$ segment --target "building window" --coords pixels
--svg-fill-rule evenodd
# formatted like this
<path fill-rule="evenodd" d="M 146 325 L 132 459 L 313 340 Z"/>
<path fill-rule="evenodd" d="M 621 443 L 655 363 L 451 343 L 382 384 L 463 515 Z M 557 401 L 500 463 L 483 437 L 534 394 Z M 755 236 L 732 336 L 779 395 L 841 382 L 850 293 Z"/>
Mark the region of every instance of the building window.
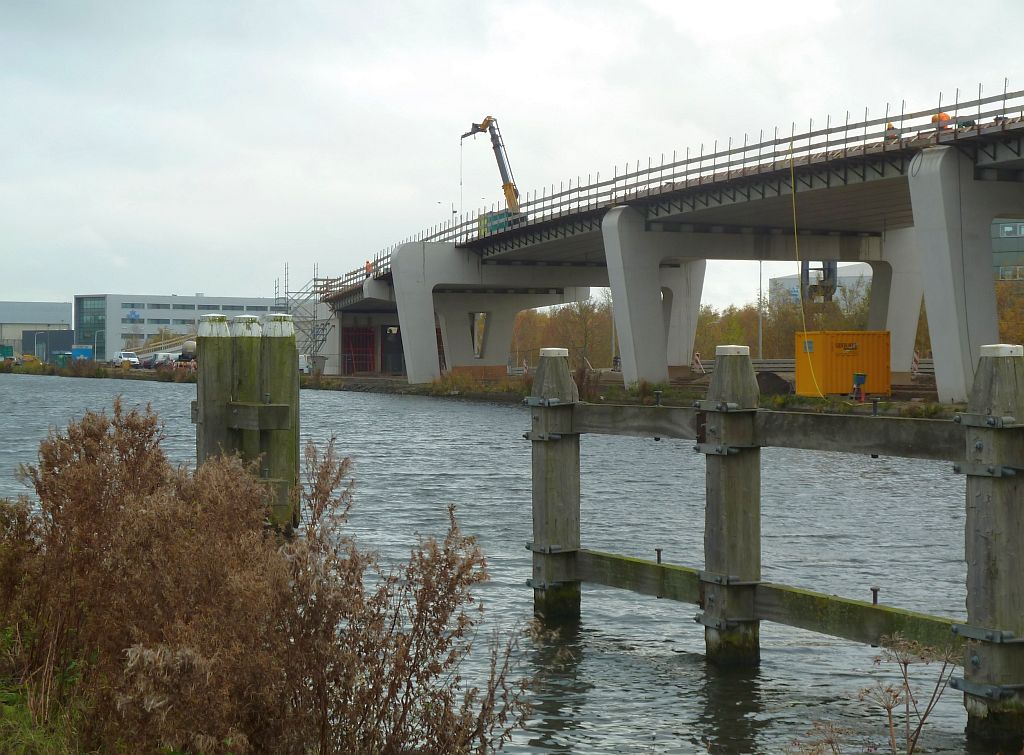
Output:
<path fill-rule="evenodd" d="M 173 309 L 178 310 L 195 310 L 197 305 L 193 304 L 178 304 L 173 304 Z"/>
<path fill-rule="evenodd" d="M 149 324 L 163 325 L 164 324 L 170 324 L 170 318 L 150 318 L 145 321 Z"/>
<path fill-rule="evenodd" d="M 224 305 L 220 308 L 224 311 L 244 311 L 245 307 L 242 305 Z"/>
<path fill-rule="evenodd" d="M 275 305 L 270 307 L 271 312 L 283 313 L 287 313 L 288 309 L 286 305 Z"/>
<path fill-rule="evenodd" d="M 253 305 L 245 306 L 246 311 L 255 311 L 264 312 L 268 311 L 268 306 Z"/>
<path fill-rule="evenodd" d="M 143 309 L 147 306 L 145 303 L 131 302 L 125 302 L 121 304 L 121 309 Z"/>
<path fill-rule="evenodd" d="M 96 347 L 95 358 L 99 361 L 103 361 L 106 357 L 106 306 L 107 302 L 105 296 L 84 297 L 75 297 L 74 303 L 75 315 L 75 341 L 82 344 L 91 344 Z"/>
<path fill-rule="evenodd" d="M 179 325 L 195 325 L 195 319 L 174 319 L 172 324 Z"/>
<path fill-rule="evenodd" d="M 170 309 L 171 305 L 167 303 L 149 303 L 149 309 L 160 310 Z"/>
<path fill-rule="evenodd" d="M 218 305 L 207 304 L 201 304 L 196 308 L 203 311 L 218 311 L 221 309 Z"/>

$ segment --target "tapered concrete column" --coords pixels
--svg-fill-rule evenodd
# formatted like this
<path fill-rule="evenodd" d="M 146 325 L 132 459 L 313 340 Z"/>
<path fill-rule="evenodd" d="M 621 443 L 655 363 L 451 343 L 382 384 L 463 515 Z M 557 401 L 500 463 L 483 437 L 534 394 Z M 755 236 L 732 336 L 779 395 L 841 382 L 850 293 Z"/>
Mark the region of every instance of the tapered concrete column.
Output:
<path fill-rule="evenodd" d="M 924 287 L 915 231 L 912 227 L 887 231 L 883 236 L 881 261 L 871 261 L 872 277 L 868 324 L 868 330 L 888 330 L 890 334 L 890 360 L 892 373 L 903 373 L 901 380 L 909 379 Z"/>
<path fill-rule="evenodd" d="M 614 307 L 614 317 L 619 339 L 624 382 L 628 384 L 641 380 L 659 383 L 667 382 L 670 348 L 675 363 L 689 364 L 690 355 L 682 351 L 691 351 L 703 282 L 704 264 L 703 259 L 693 259 L 677 269 L 661 267 L 665 260 L 679 258 L 681 242 L 676 233 L 647 232 L 642 214 L 629 207 L 615 207 L 607 213 L 601 222 L 608 272 Z M 668 297 L 663 296 L 663 289 L 670 291 Z"/>
<path fill-rule="evenodd" d="M 430 247 L 448 247 L 452 245 L 408 243 L 400 246 L 392 253 L 391 262 L 394 288 L 408 379 L 410 383 L 428 383 L 440 377 L 440 367 L 437 354 L 435 317 L 433 297 L 434 280 L 428 273 L 428 252 L 436 252 Z"/>
<path fill-rule="evenodd" d="M 706 262 L 701 259 L 683 263 L 677 268 L 661 268 L 660 273 L 663 301 L 663 314 L 667 329 L 667 364 L 670 370 L 674 367 L 688 367 L 691 363 L 696 330 L 700 307 Z"/>
<path fill-rule="evenodd" d="M 998 341 L 998 324 L 996 311 L 990 227 L 992 219 L 1001 215 L 1017 215 L 1024 209 L 1024 183 L 975 180 L 973 161 L 955 149 L 945 146 L 928 148 L 917 155 L 911 163 L 909 182 L 917 243 L 920 251 L 926 307 L 935 362 L 936 382 L 940 400 L 966 401 L 981 345 Z"/>

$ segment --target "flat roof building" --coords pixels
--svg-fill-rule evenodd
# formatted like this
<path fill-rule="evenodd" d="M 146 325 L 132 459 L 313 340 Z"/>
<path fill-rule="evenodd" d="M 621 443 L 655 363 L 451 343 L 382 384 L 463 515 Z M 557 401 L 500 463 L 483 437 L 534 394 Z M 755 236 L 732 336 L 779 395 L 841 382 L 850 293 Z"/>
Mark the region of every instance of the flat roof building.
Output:
<path fill-rule="evenodd" d="M 869 290 L 871 278 L 871 269 L 869 263 L 855 263 L 839 266 L 837 272 L 837 291 L 834 300 L 843 301 L 844 296 L 851 300 L 866 296 Z M 800 303 L 800 274 L 769 278 L 769 304 Z M 821 277 L 815 278 L 815 270 L 811 270 L 811 282 L 815 283 Z"/>
<path fill-rule="evenodd" d="M 26 302 L 0 301 L 0 344 L 13 347 L 14 354 L 33 353 L 34 344 L 23 344 L 23 331 L 69 330 L 72 325 L 72 304 L 68 302 Z"/>
<path fill-rule="evenodd" d="M 120 350 L 139 350 L 147 340 L 166 335 L 187 335 L 196 333 L 200 315 L 208 314 L 223 314 L 229 317 L 241 314 L 263 315 L 272 312 L 288 312 L 288 304 L 271 297 L 260 298 L 210 296 L 199 294 L 193 296 L 126 294 L 91 294 L 74 296 L 74 326 L 76 343 L 94 345 L 96 361 L 104 361 Z"/>

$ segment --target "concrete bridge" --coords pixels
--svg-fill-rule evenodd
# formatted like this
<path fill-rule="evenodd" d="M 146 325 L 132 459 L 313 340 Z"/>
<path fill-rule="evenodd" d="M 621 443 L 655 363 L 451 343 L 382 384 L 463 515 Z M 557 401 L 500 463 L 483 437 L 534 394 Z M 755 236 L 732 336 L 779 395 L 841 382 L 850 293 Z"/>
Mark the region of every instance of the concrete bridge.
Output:
<path fill-rule="evenodd" d="M 891 331 L 892 372 L 909 373 L 922 296 L 928 316 L 940 400 L 966 400 L 981 345 L 998 341 L 990 225 L 995 217 L 1024 217 L 1024 90 L 933 109 L 907 112 L 759 140 L 653 163 L 630 165 L 610 176 L 595 175 L 526 196 L 517 215 L 502 211 L 458 218 L 375 255 L 371 268 L 324 281 L 319 295 L 332 306 L 338 325 L 343 371 L 406 371 L 410 382 L 429 382 L 446 369 L 504 372 L 515 315 L 519 310 L 584 299 L 592 286 L 610 286 L 625 381 L 663 382 L 690 363 L 707 259 L 865 261 L 874 271 L 868 328 Z M 935 121 L 941 111 L 951 119 Z"/>

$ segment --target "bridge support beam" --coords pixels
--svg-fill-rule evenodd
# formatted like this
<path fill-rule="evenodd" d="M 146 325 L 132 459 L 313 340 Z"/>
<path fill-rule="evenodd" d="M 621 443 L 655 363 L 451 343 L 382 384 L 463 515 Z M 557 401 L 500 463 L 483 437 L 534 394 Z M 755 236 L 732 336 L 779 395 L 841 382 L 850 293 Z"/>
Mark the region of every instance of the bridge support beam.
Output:
<path fill-rule="evenodd" d="M 446 363 L 449 369 L 480 372 L 482 376 L 504 374 L 509 361 L 509 352 L 516 316 L 520 311 L 589 298 L 589 288 L 564 288 L 562 293 L 434 293 L 433 300 L 441 331 Z M 481 322 L 476 321 L 478 313 L 485 315 Z"/>
<path fill-rule="evenodd" d="M 429 383 L 441 376 L 437 350 L 436 329 L 440 326 L 447 368 L 505 368 L 516 314 L 525 309 L 565 303 L 589 297 L 589 286 L 607 284 L 604 269 L 521 265 L 517 266 L 485 265 L 477 253 L 450 243 L 415 242 L 400 245 L 391 255 L 393 298 L 397 306 L 408 379 L 410 383 Z M 482 342 L 474 344 L 473 315 L 486 312 L 486 324 L 482 330 Z M 381 292 L 377 298 L 388 298 Z"/>
<path fill-rule="evenodd" d="M 981 345 L 999 341 L 992 265 L 991 220 L 997 216 L 1019 215 L 1024 208 L 1024 183 L 975 180 L 974 162 L 955 148 L 939 146 L 923 150 L 912 160 L 909 179 L 916 240 L 919 250 L 939 398 L 943 401 L 965 401 L 972 382 Z"/>
<path fill-rule="evenodd" d="M 680 262 L 678 267 L 661 267 L 666 260 L 680 257 L 680 239 L 676 234 L 646 231 L 643 215 L 630 207 L 615 207 L 607 213 L 601 224 L 614 308 L 614 318 L 619 337 L 624 382 L 628 384 L 641 380 L 657 383 L 668 382 L 670 365 L 689 365 L 696 327 L 705 270 L 705 260 L 696 259 Z"/>
<path fill-rule="evenodd" d="M 909 382 L 910 374 L 924 288 L 916 236 L 913 227 L 887 231 L 883 236 L 880 261 L 870 261 L 872 276 L 868 323 L 868 330 L 890 330 L 890 357 L 893 382 Z"/>

